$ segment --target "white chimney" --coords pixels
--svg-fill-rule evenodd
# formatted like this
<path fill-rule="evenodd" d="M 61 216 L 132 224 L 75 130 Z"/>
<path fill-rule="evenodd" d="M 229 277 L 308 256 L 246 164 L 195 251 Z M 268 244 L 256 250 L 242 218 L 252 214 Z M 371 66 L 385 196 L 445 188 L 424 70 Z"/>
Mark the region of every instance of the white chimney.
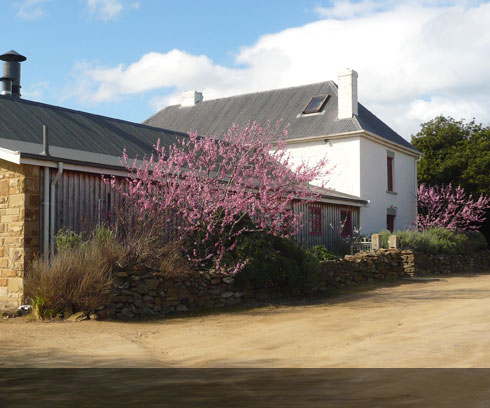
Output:
<path fill-rule="evenodd" d="M 347 69 L 338 73 L 338 119 L 346 119 L 351 118 L 358 113 L 357 80 L 358 76 L 357 72 L 351 69 Z"/>
<path fill-rule="evenodd" d="M 182 93 L 181 107 L 186 107 L 195 106 L 195 105 L 203 100 L 203 94 L 200 92 L 194 90 L 192 91 L 187 91 Z"/>

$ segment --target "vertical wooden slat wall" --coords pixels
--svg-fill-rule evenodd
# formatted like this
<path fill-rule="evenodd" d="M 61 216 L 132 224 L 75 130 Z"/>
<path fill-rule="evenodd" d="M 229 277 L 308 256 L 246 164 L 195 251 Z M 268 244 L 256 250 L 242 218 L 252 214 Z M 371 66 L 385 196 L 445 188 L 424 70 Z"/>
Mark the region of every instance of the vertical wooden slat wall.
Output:
<path fill-rule="evenodd" d="M 100 174 L 87 173 L 65 170 L 56 187 L 55 228 L 55 232 L 62 228 L 66 228 L 78 232 L 88 232 L 106 218 L 107 214 L 120 198 L 110 186 L 104 182 Z M 352 210 L 352 228 L 359 228 L 359 207 L 322 203 L 316 203 L 294 202 L 295 212 L 303 214 L 303 222 L 304 226 L 295 237 L 296 241 L 305 247 L 311 247 L 317 245 L 323 245 L 332 252 L 339 248 L 340 240 L 341 210 Z M 320 207 L 322 216 L 322 227 L 320 235 L 310 235 L 308 231 L 308 206 Z M 177 227 L 182 223 L 177 215 L 168 225 L 165 234 L 169 240 L 175 236 Z M 56 176 L 54 170 L 51 174 L 52 179 Z"/>
<path fill-rule="evenodd" d="M 114 203 L 114 192 L 111 187 L 104 182 L 100 174 L 84 173 L 73 171 L 65 170 L 56 187 L 55 230 L 57 231 L 61 228 L 66 228 L 74 231 L 78 233 L 83 231 L 88 232 L 102 221 L 103 221 L 111 204 Z M 55 176 L 57 172 L 52 172 L 52 180 Z"/>
<path fill-rule="evenodd" d="M 304 226 L 295 237 L 296 241 L 306 248 L 310 248 L 316 245 L 324 245 L 330 251 L 336 251 L 341 245 L 340 231 L 341 221 L 341 210 L 348 210 L 352 212 L 352 226 L 355 230 L 359 228 L 359 217 L 360 211 L 358 207 L 324 203 L 317 203 L 295 202 L 294 209 L 296 213 L 302 213 L 303 224 Z M 322 216 L 321 221 L 322 223 L 321 234 L 317 235 L 310 235 L 308 231 L 308 206 L 320 207 Z"/>

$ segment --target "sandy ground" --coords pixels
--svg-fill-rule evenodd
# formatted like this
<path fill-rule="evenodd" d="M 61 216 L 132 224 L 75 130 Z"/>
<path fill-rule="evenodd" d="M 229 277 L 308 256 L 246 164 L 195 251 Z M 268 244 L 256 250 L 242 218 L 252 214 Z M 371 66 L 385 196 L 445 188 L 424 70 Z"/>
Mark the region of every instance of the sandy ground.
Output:
<path fill-rule="evenodd" d="M 276 306 L 146 322 L 116 322 L 86 321 L 77 323 L 61 322 L 30 322 L 23 318 L 0 320 L 0 369 L 4 367 L 293 367 L 301 368 L 312 367 L 490 367 L 490 275 L 466 275 L 423 280 L 412 282 L 404 281 L 352 291 L 306 304 Z"/>

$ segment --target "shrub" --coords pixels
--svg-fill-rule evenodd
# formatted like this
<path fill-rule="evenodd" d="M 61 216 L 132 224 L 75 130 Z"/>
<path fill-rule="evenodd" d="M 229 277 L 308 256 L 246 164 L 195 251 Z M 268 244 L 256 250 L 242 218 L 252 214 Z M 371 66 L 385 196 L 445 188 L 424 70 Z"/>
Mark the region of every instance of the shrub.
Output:
<path fill-rule="evenodd" d="M 429 254 L 460 254 L 469 251 L 476 251 L 486 249 L 487 245 L 485 237 L 480 233 L 475 231 L 465 232 L 458 232 L 442 228 L 429 228 L 422 231 L 412 230 L 404 230 L 396 232 L 400 239 L 400 245 L 401 247 Z M 381 246 L 388 249 L 388 238 L 392 233 L 387 230 L 379 232 L 381 239 Z"/>
<path fill-rule="evenodd" d="M 233 253 L 228 254 L 227 262 L 233 262 L 235 257 L 242 259 L 248 259 L 248 262 L 242 270 L 237 273 L 235 281 L 238 287 L 260 289 L 265 288 L 293 290 L 299 290 L 316 285 L 321 268 L 320 260 L 313 253 L 298 246 L 290 239 L 274 236 L 264 233 L 250 233 L 241 238 Z"/>
<path fill-rule="evenodd" d="M 328 251 L 325 246 L 321 245 L 317 245 L 307 250 L 308 253 L 314 256 L 320 261 L 325 261 L 334 259 L 338 259 L 336 255 Z"/>
<path fill-rule="evenodd" d="M 25 282 L 25 296 L 33 305 L 36 315 L 40 318 L 47 318 L 65 314 L 65 309 L 78 311 L 91 312 L 105 304 L 107 292 L 112 283 L 112 262 L 108 246 L 96 240 L 92 240 L 75 248 L 66 247 L 50 260 L 40 259 L 32 263 L 26 275 Z"/>
<path fill-rule="evenodd" d="M 62 251 L 68 249 L 73 249 L 77 248 L 82 245 L 83 239 L 83 233 L 78 234 L 68 229 L 63 228 L 58 231 L 55 238 L 56 247 L 58 251 Z"/>
<path fill-rule="evenodd" d="M 141 223 L 131 229 L 126 227 L 123 234 L 121 228 L 114 230 L 106 226 L 99 226 L 88 236 L 89 240 L 83 241 L 83 235 L 62 229 L 56 237 L 58 253 L 50 260 L 40 259 L 32 263 L 25 280 L 25 296 L 32 304 L 36 317 L 43 319 L 78 311 L 83 311 L 89 313 L 106 304 L 113 278 L 113 271 L 130 269 L 134 267 L 158 270 L 170 275 L 175 274 L 181 275 L 190 270 L 188 262 L 182 255 L 182 246 L 180 242 L 165 243 L 156 239 L 156 234 L 145 234 L 149 226 Z"/>

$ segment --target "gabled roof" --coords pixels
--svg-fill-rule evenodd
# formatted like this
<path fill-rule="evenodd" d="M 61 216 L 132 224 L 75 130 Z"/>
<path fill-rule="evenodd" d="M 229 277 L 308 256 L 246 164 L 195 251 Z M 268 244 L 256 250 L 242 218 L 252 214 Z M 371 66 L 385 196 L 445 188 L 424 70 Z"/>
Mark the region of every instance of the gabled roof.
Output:
<path fill-rule="evenodd" d="M 79 160 L 88 163 L 111 165 L 121 165 L 119 160 L 125 147 L 129 157 L 136 157 L 141 158 L 152 153 L 154 144 L 160 139 L 162 145 L 172 145 L 178 138 L 186 137 L 186 134 L 117 119 L 102 116 L 22 99 L 0 96 L 0 148 L 6 149 L 37 157 L 41 153 L 43 136 L 42 129 L 43 125 L 47 125 L 49 132 L 50 155 L 59 159 Z"/>
<path fill-rule="evenodd" d="M 197 131 L 203 135 L 220 135 L 222 131 L 227 129 L 234 123 L 242 126 L 251 121 L 263 124 L 270 119 L 273 123 L 282 119 L 284 124 L 290 124 L 288 131 L 288 139 L 298 139 L 319 136 L 325 136 L 350 132 L 368 131 L 388 141 L 417 152 L 417 149 L 378 118 L 360 103 L 358 108 L 359 114 L 353 118 L 337 120 L 338 92 L 337 85 L 332 81 L 313 84 L 242 95 L 200 102 L 191 107 L 182 107 L 178 105 L 168 106 L 145 121 L 144 124 L 184 132 L 192 130 Z M 318 114 L 302 115 L 303 111 L 314 95 L 330 94 L 322 113 Z"/>

